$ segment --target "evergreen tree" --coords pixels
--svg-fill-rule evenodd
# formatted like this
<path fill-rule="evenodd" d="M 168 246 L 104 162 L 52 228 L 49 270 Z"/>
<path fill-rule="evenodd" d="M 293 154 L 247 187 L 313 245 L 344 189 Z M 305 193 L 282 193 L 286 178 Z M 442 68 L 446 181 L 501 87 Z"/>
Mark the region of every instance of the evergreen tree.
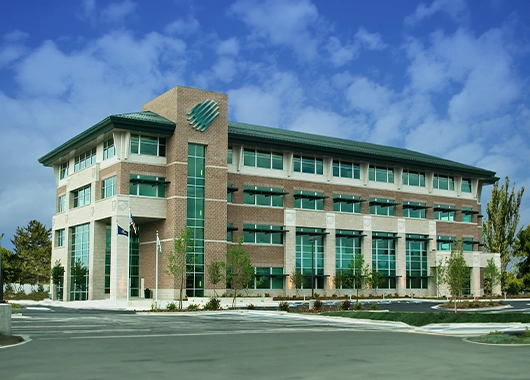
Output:
<path fill-rule="evenodd" d="M 516 193 L 514 187 L 509 192 L 509 178 L 505 177 L 505 184 L 499 188 L 499 182 L 497 181 L 492 190 L 492 196 L 486 207 L 487 219 L 484 220 L 482 229 L 484 246 L 488 252 L 496 253 L 500 253 L 501 259 L 502 288 L 505 290 L 505 279 L 507 267 L 513 256 L 513 247 L 520 215 L 519 212 L 521 201 L 524 191 L 524 186 Z"/>
<path fill-rule="evenodd" d="M 50 281 L 51 254 L 52 245 L 51 238 L 51 229 L 47 229 L 42 223 L 32 219 L 26 227 L 17 227 L 15 235 L 11 241 L 14 247 L 14 252 L 20 262 L 21 275 L 19 279 L 20 283 L 27 283 L 35 285 L 48 282 Z"/>

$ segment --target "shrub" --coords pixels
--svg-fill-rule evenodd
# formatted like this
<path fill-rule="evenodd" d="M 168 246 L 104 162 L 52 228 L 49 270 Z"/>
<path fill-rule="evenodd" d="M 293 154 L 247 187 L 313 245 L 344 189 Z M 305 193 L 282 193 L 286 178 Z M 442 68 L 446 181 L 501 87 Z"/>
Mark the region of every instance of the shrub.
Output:
<path fill-rule="evenodd" d="M 212 297 L 206 304 L 204 307 L 205 310 L 219 310 L 220 308 L 220 301 L 218 298 L 214 297 Z"/>
<path fill-rule="evenodd" d="M 189 310 L 197 310 L 199 309 L 199 305 L 195 304 L 189 304 L 187 308 Z"/>
<path fill-rule="evenodd" d="M 349 300 L 345 300 L 340 304 L 340 308 L 343 310 L 349 310 L 351 306 L 351 302 Z"/>
<path fill-rule="evenodd" d="M 252 304 L 248 304 L 250 305 L 247 305 L 247 309 L 252 310 L 256 309 L 254 308 L 256 307 Z"/>
<path fill-rule="evenodd" d="M 356 302 L 353 307 L 354 310 L 363 310 L 363 304 L 359 302 Z"/>
<path fill-rule="evenodd" d="M 314 293 L 314 297 L 317 299 L 321 298 L 320 297 L 320 294 L 318 293 Z"/>
<path fill-rule="evenodd" d="M 279 303 L 279 308 L 281 311 L 285 311 L 288 312 L 290 308 L 289 303 L 285 301 L 283 301 Z"/>
<path fill-rule="evenodd" d="M 166 307 L 167 310 L 173 311 L 177 309 L 177 304 L 175 302 L 171 302 L 167 304 Z"/>
<path fill-rule="evenodd" d="M 266 297 L 270 297 L 270 293 L 265 293 L 264 296 Z"/>
<path fill-rule="evenodd" d="M 323 306 L 323 302 L 318 299 L 316 300 L 315 301 L 313 305 L 313 309 L 317 311 L 318 311 L 322 310 Z"/>
<path fill-rule="evenodd" d="M 378 308 L 378 307 L 377 303 L 373 303 L 370 305 L 370 309 L 375 310 L 379 309 Z"/>

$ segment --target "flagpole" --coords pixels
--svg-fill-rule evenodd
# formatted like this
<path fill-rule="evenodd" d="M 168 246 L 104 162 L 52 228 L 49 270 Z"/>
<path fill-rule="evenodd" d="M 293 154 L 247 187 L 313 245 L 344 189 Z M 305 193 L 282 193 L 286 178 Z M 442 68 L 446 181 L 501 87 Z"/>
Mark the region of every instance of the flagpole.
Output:
<path fill-rule="evenodd" d="M 126 296 L 126 307 L 130 306 L 129 305 L 130 291 L 130 253 L 131 233 L 131 229 L 132 223 L 131 225 L 132 215 L 129 207 L 129 217 L 128 230 L 127 253 L 127 275 Z"/>
<path fill-rule="evenodd" d="M 156 231 L 156 241 L 155 248 L 156 264 L 155 275 L 156 279 L 155 290 L 155 307 L 159 308 L 158 307 L 158 292 L 159 272 L 158 274 L 159 268 L 159 257 L 158 259 L 159 251 L 159 245 L 160 243 L 158 231 Z"/>
<path fill-rule="evenodd" d="M 119 233 L 118 235 L 117 233 L 116 238 L 115 257 L 115 266 L 114 270 L 115 274 L 115 293 L 114 291 L 115 297 L 115 303 L 117 306 L 118 302 L 118 283 L 119 285 L 118 276 L 118 253 Z M 119 229 L 119 225 L 117 217 L 116 219 L 116 225 Z"/>

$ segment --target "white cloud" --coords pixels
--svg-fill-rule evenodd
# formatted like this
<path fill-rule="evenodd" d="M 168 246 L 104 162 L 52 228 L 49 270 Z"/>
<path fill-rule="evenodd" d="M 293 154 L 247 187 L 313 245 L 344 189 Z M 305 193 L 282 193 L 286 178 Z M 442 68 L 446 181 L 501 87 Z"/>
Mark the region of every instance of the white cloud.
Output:
<path fill-rule="evenodd" d="M 308 107 L 298 114 L 298 117 L 289 125 L 289 129 L 292 130 L 310 133 L 320 135 L 331 136 L 341 138 L 345 138 L 353 132 L 356 126 L 352 124 L 352 120 L 331 111 L 326 111 L 312 107 Z"/>
<path fill-rule="evenodd" d="M 378 112 L 387 109 L 390 105 L 394 98 L 393 92 L 377 83 L 370 80 L 364 77 L 357 77 L 349 87 L 346 95 L 352 108 L 367 112 Z"/>
<path fill-rule="evenodd" d="M 133 14 L 135 10 L 137 5 L 133 1 L 129 0 L 125 0 L 120 3 L 113 3 L 109 4 L 106 8 L 102 9 L 101 14 L 102 19 L 107 22 L 112 23 L 121 23 L 127 18 Z"/>
<path fill-rule="evenodd" d="M 237 38 L 233 37 L 226 40 L 220 41 L 217 48 L 217 54 L 220 55 L 238 55 L 240 49 L 239 42 Z"/>
<path fill-rule="evenodd" d="M 378 33 L 369 33 L 364 27 L 360 27 L 358 31 L 354 37 L 357 42 L 362 45 L 365 49 L 370 50 L 382 50 L 386 48 L 387 44 L 383 42 L 381 35 Z"/>
<path fill-rule="evenodd" d="M 424 3 L 420 3 L 413 14 L 405 18 L 405 25 L 413 26 L 430 17 L 437 13 L 443 13 L 449 16 L 454 21 L 461 22 L 468 18 L 467 6 L 464 0 L 434 0 L 429 7 Z"/>
<path fill-rule="evenodd" d="M 8 65 L 20 58 L 26 54 L 28 50 L 24 43 L 29 35 L 19 30 L 15 30 L 5 34 L 2 38 L 3 42 L 0 46 L 0 68 Z"/>
<path fill-rule="evenodd" d="M 164 28 L 165 33 L 175 35 L 180 35 L 184 36 L 192 34 L 198 31 L 200 27 L 200 25 L 197 19 L 191 16 L 187 17 L 176 20 L 169 24 Z"/>
<path fill-rule="evenodd" d="M 258 39 L 264 39 L 275 46 L 284 46 L 293 49 L 302 60 L 309 60 L 315 58 L 317 54 L 318 39 L 315 36 L 313 30 L 314 29 L 319 17 L 317 8 L 307 0 L 297 0 L 288 2 L 279 0 L 258 1 L 254 0 L 237 0 L 230 8 L 230 12 L 246 24 L 251 30 L 251 38 Z"/>

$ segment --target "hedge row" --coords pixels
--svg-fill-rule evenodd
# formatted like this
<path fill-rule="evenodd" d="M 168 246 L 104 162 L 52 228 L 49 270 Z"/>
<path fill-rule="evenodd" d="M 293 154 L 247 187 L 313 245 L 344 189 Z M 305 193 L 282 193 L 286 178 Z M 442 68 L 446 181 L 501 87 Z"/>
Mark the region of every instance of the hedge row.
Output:
<path fill-rule="evenodd" d="M 384 321 L 402 322 L 411 326 L 422 326 L 434 323 L 511 323 L 515 322 L 526 323 L 530 323 L 530 314 L 514 313 L 500 313 L 496 314 L 486 313 L 460 313 L 456 314 L 441 312 L 390 312 L 380 313 L 357 311 L 338 311 L 334 312 L 325 312 L 320 314 L 324 315 L 350 318 L 365 319 Z"/>

